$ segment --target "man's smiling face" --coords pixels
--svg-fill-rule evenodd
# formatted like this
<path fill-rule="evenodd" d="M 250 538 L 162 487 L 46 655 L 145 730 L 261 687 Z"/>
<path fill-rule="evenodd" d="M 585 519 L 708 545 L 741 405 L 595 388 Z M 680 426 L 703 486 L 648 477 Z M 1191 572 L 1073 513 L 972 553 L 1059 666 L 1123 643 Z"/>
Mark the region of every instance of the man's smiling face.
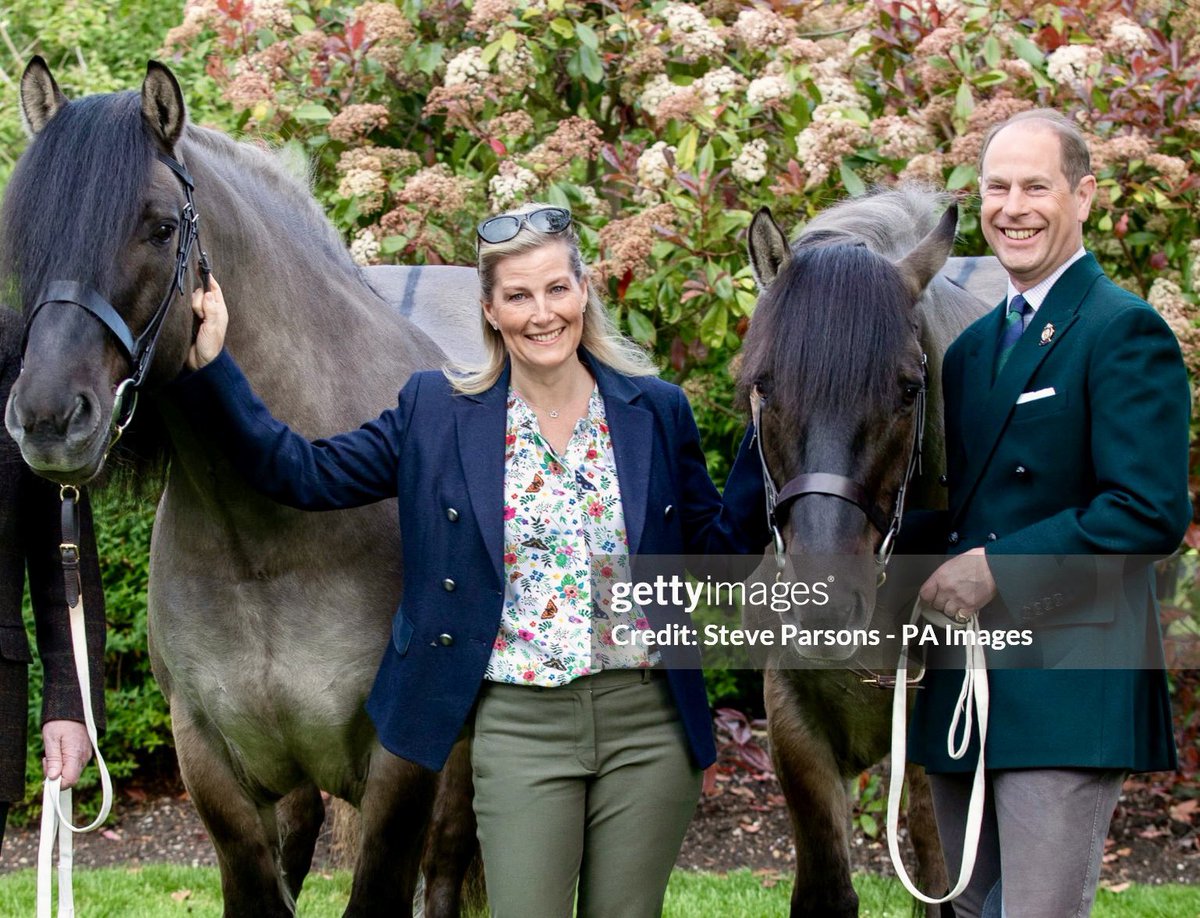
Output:
<path fill-rule="evenodd" d="M 1032 120 L 1009 125 L 994 136 L 985 153 L 980 181 L 982 201 L 981 222 L 985 238 L 1019 290 L 1028 289 L 1047 277 L 1081 247 L 1083 223 L 1087 218 L 1096 187 L 1093 175 L 1084 176 L 1073 189 L 1063 171 L 1061 142 L 1054 130 L 1043 122 Z"/>

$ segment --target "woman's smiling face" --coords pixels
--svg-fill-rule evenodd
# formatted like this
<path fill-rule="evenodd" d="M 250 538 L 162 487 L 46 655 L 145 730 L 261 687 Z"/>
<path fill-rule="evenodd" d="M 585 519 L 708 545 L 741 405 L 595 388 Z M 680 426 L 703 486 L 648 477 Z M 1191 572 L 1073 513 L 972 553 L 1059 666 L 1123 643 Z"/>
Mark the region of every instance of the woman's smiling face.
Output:
<path fill-rule="evenodd" d="M 504 258 L 496 264 L 491 300 L 483 303 L 485 315 L 497 327 L 513 363 L 513 370 L 536 377 L 556 370 L 575 357 L 582 335 L 587 292 L 586 281 L 581 281 L 572 273 L 568 246 L 553 242 L 521 254 Z"/>

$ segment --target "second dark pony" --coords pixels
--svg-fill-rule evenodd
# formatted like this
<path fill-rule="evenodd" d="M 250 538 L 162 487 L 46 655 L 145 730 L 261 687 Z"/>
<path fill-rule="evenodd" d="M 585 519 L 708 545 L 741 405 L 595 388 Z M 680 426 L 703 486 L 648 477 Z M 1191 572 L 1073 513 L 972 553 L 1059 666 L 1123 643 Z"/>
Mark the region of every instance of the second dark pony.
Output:
<path fill-rule="evenodd" d="M 743 393 L 761 402 L 760 427 L 765 465 L 776 487 L 796 482 L 778 517 L 782 550 L 790 560 L 817 557 L 839 569 L 834 600 L 824 605 L 795 606 L 783 619 L 804 632 L 888 631 L 887 613 L 876 601 L 876 587 L 890 551 L 901 488 L 907 483 L 909 508 L 945 506 L 939 476 L 945 467 L 939 384 L 941 355 L 957 334 L 986 308 L 983 302 L 940 276 L 954 242 L 957 212 L 946 195 L 911 187 L 848 200 L 813 219 L 792 245 L 764 208 L 751 225 L 749 249 L 761 295 L 744 345 L 740 381 Z M 858 903 L 849 874 L 849 784 L 888 752 L 891 693 L 873 685 L 848 646 L 793 643 L 773 649 L 766 660 L 764 682 L 772 752 L 792 817 L 797 861 L 792 915 L 857 916 Z M 924 773 L 913 776 L 909 821 L 923 889 L 939 893 L 947 883 Z M 906 482 L 916 448 L 922 450 L 923 473 Z M 922 407 L 928 419 L 922 444 L 917 429 Z"/>

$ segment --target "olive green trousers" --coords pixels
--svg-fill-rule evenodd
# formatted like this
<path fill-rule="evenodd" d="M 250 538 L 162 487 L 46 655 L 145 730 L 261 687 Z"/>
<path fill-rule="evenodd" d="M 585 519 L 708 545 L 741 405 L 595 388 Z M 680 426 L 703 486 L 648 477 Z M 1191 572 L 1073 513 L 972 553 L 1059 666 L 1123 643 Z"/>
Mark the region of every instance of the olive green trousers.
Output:
<path fill-rule="evenodd" d="M 666 885 L 700 794 L 702 772 L 694 765 L 664 674 L 651 670 L 611 670 L 554 688 L 485 683 L 474 719 L 472 750 L 476 813 L 491 913 L 494 918 L 569 918 L 576 902 L 580 918 L 655 918 L 661 914 Z"/>

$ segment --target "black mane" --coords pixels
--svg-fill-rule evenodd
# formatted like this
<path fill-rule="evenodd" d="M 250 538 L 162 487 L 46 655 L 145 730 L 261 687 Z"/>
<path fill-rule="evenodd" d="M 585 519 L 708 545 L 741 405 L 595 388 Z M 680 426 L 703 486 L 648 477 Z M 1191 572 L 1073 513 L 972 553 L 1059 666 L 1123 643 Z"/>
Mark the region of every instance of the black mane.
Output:
<path fill-rule="evenodd" d="M 82 98 L 66 104 L 33 140 L 19 161 L 9 183 L 0 217 L 0 288 L 14 305 L 30 308 L 45 283 L 53 278 L 83 281 L 109 297 L 119 260 L 117 248 L 141 218 L 143 190 L 155 152 L 154 142 L 141 114 L 139 93 L 133 91 Z"/>
<path fill-rule="evenodd" d="M 760 297 L 743 349 L 741 387 L 746 392 L 752 384 L 765 382 L 768 398 L 777 403 L 800 407 L 801 417 L 807 417 L 813 409 L 863 400 L 882 404 L 886 392 L 895 388 L 906 346 L 913 339 L 913 299 L 894 264 L 857 242 L 836 243 L 823 233 L 815 240 L 802 239 L 793 248 L 793 257 Z"/>

